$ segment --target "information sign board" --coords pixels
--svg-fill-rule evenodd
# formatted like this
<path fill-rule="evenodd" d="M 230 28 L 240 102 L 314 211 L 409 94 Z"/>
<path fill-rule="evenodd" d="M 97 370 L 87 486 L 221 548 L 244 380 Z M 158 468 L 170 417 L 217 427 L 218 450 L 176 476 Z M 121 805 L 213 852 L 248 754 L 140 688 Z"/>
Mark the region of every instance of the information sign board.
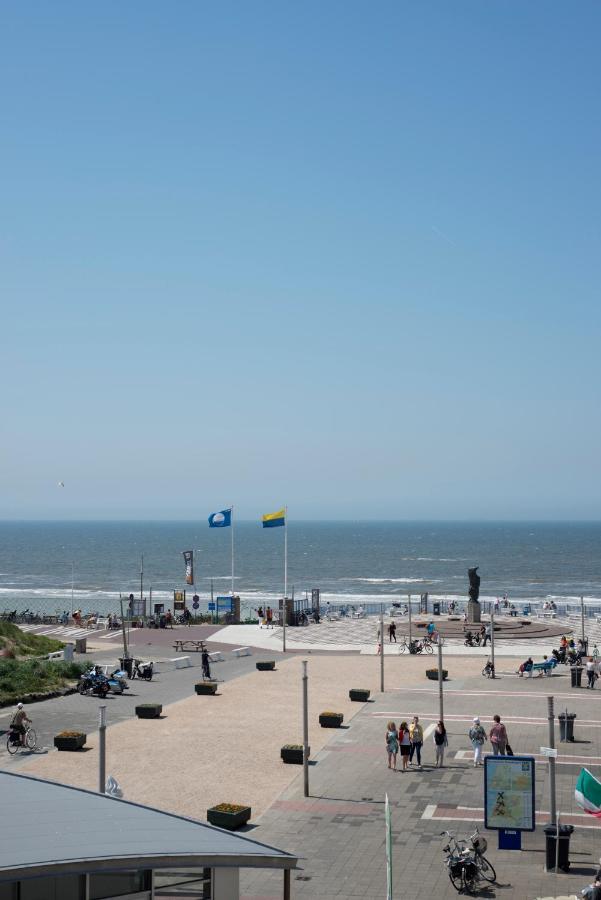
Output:
<path fill-rule="evenodd" d="M 218 608 L 225 610 L 230 610 L 231 612 L 233 600 L 231 596 L 218 596 L 216 599 Z"/>
<path fill-rule="evenodd" d="M 489 829 L 507 829 L 519 831 L 533 831 L 535 827 L 535 761 L 533 756 L 485 756 L 484 787 L 485 827 Z"/>

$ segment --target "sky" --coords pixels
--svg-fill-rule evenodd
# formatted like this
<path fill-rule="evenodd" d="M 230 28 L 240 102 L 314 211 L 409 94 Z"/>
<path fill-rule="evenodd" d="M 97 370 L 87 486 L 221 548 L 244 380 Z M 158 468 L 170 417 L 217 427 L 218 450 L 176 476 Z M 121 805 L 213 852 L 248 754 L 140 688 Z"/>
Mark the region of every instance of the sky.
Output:
<path fill-rule="evenodd" d="M 0 210 L 0 367 L 2 407 L 0 445 L 0 518 L 195 518 L 232 504 L 244 519 L 288 505 L 291 517 L 306 519 L 601 519 L 599 451 L 601 128 L 599 109 L 601 6 L 596 2 L 441 0 L 437 2 L 228 2 L 65 2 L 3 3 L 0 41 Z"/>

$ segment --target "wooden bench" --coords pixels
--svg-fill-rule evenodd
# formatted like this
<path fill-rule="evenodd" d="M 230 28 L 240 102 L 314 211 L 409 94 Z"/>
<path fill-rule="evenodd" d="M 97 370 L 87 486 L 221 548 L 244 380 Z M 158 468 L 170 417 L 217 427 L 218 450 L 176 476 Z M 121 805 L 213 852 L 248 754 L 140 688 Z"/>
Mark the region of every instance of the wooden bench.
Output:
<path fill-rule="evenodd" d="M 250 647 L 242 647 L 231 650 L 232 654 L 236 657 L 251 656 L 251 651 Z"/>
<path fill-rule="evenodd" d="M 205 649 L 205 642 L 202 640 L 197 640 L 189 639 L 187 640 L 176 640 L 173 646 L 177 653 L 179 651 L 183 652 L 192 650 L 196 652 L 201 651 Z"/>

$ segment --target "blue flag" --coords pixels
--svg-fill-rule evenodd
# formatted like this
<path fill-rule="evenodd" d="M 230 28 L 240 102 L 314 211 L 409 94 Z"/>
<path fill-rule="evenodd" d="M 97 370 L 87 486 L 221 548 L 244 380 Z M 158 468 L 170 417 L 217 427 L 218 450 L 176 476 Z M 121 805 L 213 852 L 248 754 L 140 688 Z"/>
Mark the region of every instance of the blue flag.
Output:
<path fill-rule="evenodd" d="M 231 519 L 232 509 L 230 508 L 211 514 L 208 518 L 209 527 L 213 528 L 216 527 L 224 527 L 231 526 Z"/>

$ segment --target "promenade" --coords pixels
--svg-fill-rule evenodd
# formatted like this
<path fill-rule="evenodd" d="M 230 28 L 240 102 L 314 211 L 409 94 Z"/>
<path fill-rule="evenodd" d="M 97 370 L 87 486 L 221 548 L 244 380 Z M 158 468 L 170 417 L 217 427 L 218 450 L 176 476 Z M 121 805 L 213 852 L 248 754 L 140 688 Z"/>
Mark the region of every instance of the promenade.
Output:
<path fill-rule="evenodd" d="M 435 665 L 435 657 L 389 655 L 385 659 L 386 692 L 379 693 L 380 660 L 374 656 L 345 653 L 278 654 L 275 672 L 256 672 L 254 663 L 269 656 L 264 650 L 242 660 L 229 659 L 214 669 L 225 678 L 216 697 L 197 697 L 192 691 L 198 668 L 166 673 L 150 684 L 131 684 L 138 697 L 118 697 L 108 705 L 107 771 L 119 780 L 126 798 L 203 819 L 209 806 L 219 802 L 249 803 L 253 810 L 248 834 L 305 858 L 293 879 L 293 898 L 381 898 L 385 896 L 384 797 L 387 792 L 392 808 L 394 897 L 456 897 L 445 870 L 440 833 L 444 828 L 469 833 L 476 824 L 483 828 L 483 771 L 473 769 L 467 732 L 475 714 L 489 728 L 493 714 L 499 713 L 506 723 L 514 752 L 534 754 L 537 760 L 537 831 L 523 837 L 523 852 L 497 851 L 495 832 L 488 832 L 489 855 L 500 882 L 486 889 L 481 896 L 525 900 L 566 895 L 580 890 L 590 879 L 601 851 L 601 827 L 574 805 L 574 784 L 582 764 L 601 774 L 601 692 L 570 689 L 568 668 L 560 667 L 552 678 L 518 679 L 514 673 L 518 659 L 503 659 L 503 675 L 493 681 L 481 677 L 482 658 L 474 654 L 445 658 L 450 680 L 444 686 L 444 715 L 450 737 L 445 769 L 434 770 L 431 732 L 439 715 L 437 683 L 425 679 L 425 668 Z M 97 699 L 75 696 L 35 705 L 35 726 L 43 734 L 84 726 L 88 733 L 87 751 L 73 754 L 50 752 L 2 760 L 4 768 L 15 766 L 36 775 L 96 789 L 98 768 Z M 558 743 L 558 805 L 563 821 L 576 825 L 571 848 L 572 869 L 569 875 L 544 874 L 544 838 L 541 827 L 549 807 L 548 772 L 539 748 L 547 744 L 546 695 L 555 696 L 556 713 L 566 709 L 577 714 L 575 744 Z M 423 771 L 393 772 L 387 769 L 384 738 L 387 719 L 409 719 L 419 714 L 426 733 Z M 279 747 L 302 739 L 301 682 L 303 657 L 309 660 L 310 798 L 303 798 L 302 768 L 281 763 Z M 270 900 L 281 896 L 281 879 L 246 871 L 242 891 L 245 900 Z M 133 719 L 134 702 L 163 701 L 163 719 L 150 721 Z M 344 726 L 338 730 L 320 729 L 316 718 L 325 708 L 344 712 Z M 368 704 L 350 703 L 348 689 L 367 686 L 373 693 Z"/>

